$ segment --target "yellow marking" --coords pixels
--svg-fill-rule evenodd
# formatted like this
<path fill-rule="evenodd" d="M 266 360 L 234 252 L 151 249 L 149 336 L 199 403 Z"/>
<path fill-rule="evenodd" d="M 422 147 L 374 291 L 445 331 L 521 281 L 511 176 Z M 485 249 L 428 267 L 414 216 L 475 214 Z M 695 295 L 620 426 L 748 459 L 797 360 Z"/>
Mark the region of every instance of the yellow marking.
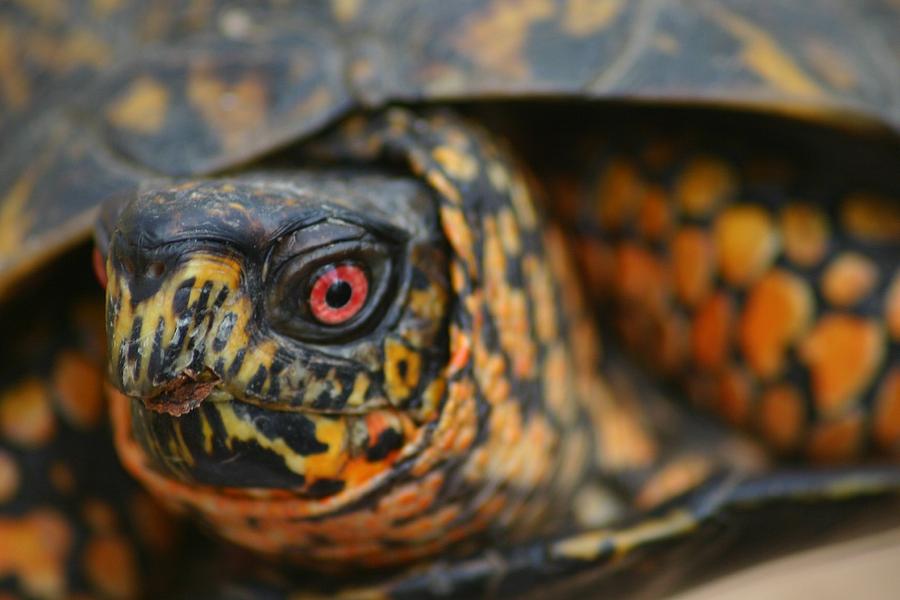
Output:
<path fill-rule="evenodd" d="M 64 39 L 53 56 L 52 66 L 57 69 L 65 71 L 71 71 L 83 66 L 98 68 L 102 67 L 110 63 L 112 58 L 112 49 L 101 39 L 86 31 L 79 30 Z"/>
<path fill-rule="evenodd" d="M 502 192 L 509 189 L 510 183 L 508 173 L 504 166 L 500 163 L 495 161 L 490 161 L 487 168 L 488 177 L 494 188 L 498 191 Z"/>
<path fill-rule="evenodd" d="M 401 343 L 390 336 L 385 342 L 385 362 L 384 369 L 385 385 L 388 396 L 394 402 L 405 400 L 415 389 L 418 384 L 420 375 L 421 359 L 419 354 L 407 348 Z M 401 373 L 400 364 L 405 363 L 405 372 Z"/>
<path fill-rule="evenodd" d="M 291 471 L 300 475 L 306 475 L 306 458 L 294 452 L 286 442 L 281 438 L 270 439 L 260 432 L 253 424 L 238 417 L 229 403 L 218 402 L 214 405 L 219 413 L 226 436 L 226 444 L 229 449 L 233 449 L 233 440 L 249 442 L 254 442 L 262 448 L 269 450 L 278 455 L 283 459 L 286 467 Z"/>
<path fill-rule="evenodd" d="M 31 91 L 29 81 L 23 69 L 23 65 L 19 54 L 16 49 L 17 34 L 14 28 L 0 22 L 0 92 L 12 109 L 20 109 L 25 107 L 31 95 Z"/>
<path fill-rule="evenodd" d="M 461 197 L 457 189 L 440 171 L 434 170 L 430 170 L 424 175 L 431 186 L 455 206 L 461 204 Z"/>
<path fill-rule="evenodd" d="M 633 527 L 617 531 L 613 530 L 604 530 L 586 533 L 555 543 L 549 551 L 556 558 L 568 558 L 588 561 L 596 559 L 602 551 L 609 549 L 618 557 L 622 557 L 632 550 L 644 544 L 674 537 L 688 533 L 697 527 L 697 520 L 685 510 L 676 510 L 664 517 L 645 521 Z"/>
<path fill-rule="evenodd" d="M 446 306 L 446 294 L 443 289 L 435 285 L 429 285 L 427 289 L 422 290 L 414 289 L 410 291 L 409 307 L 419 317 L 430 320 L 440 319 L 444 314 Z"/>
<path fill-rule="evenodd" d="M 518 225 L 513 214 L 509 208 L 502 208 L 498 214 L 498 221 L 500 237 L 503 243 L 504 250 L 511 256 L 517 256 L 521 251 L 521 243 Z"/>
<path fill-rule="evenodd" d="M 361 6 L 361 0 L 332 0 L 332 11 L 336 19 L 342 23 L 346 23 L 355 19 Z"/>
<path fill-rule="evenodd" d="M 511 182 L 511 197 L 512 205 L 520 224 L 524 229 L 534 231 L 538 225 L 538 219 L 528 186 L 524 179 L 519 176 L 515 176 Z"/>
<path fill-rule="evenodd" d="M 333 418 L 317 415 L 310 415 L 315 424 L 315 433 L 317 441 L 328 446 L 327 451 L 306 457 L 306 470 L 307 484 L 312 484 L 316 478 L 334 478 L 339 475 L 349 460 L 348 444 L 350 439 L 346 419 L 342 418 Z"/>
<path fill-rule="evenodd" d="M 563 425 L 572 425 L 577 414 L 570 370 L 571 360 L 563 344 L 557 343 L 548 350 L 544 363 L 543 381 L 544 401 L 551 412 Z"/>
<path fill-rule="evenodd" d="M 142 76 L 132 82 L 129 88 L 112 103 L 107 109 L 107 114 L 109 121 L 118 127 L 142 134 L 151 134 L 160 130 L 164 123 L 166 118 L 169 99 L 169 93 L 165 86 L 149 76 Z"/>
<path fill-rule="evenodd" d="M 188 465 L 193 466 L 195 465 L 195 461 L 184 438 L 181 426 L 182 422 L 179 420 L 174 420 L 174 426 L 175 440 L 177 444 L 177 453 Z"/>
<path fill-rule="evenodd" d="M 535 342 L 532 337 L 528 311 L 529 307 L 524 291 L 510 286 L 506 278 L 507 261 L 497 230 L 496 220 L 492 217 L 485 217 L 483 222 L 484 236 L 484 283 L 485 297 L 492 315 L 496 322 L 502 348 L 509 358 L 513 371 L 519 377 L 534 377 L 534 365 L 537 353 Z"/>
<path fill-rule="evenodd" d="M 448 146 L 439 146 L 432 151 L 432 156 L 450 176 L 459 179 L 466 181 L 471 181 L 477 176 L 479 169 L 478 163 L 471 156 L 452 147 Z"/>
<path fill-rule="evenodd" d="M 455 253 L 464 261 L 470 275 L 474 275 L 477 271 L 474 253 L 474 240 L 466 219 L 460 209 L 443 205 L 440 209 L 441 218 L 444 232 Z"/>
<path fill-rule="evenodd" d="M 784 207 L 780 216 L 781 228 L 783 236 L 785 254 L 792 261 L 803 267 L 812 267 L 821 261 L 827 250 L 830 233 L 828 218 L 822 210 L 814 205 L 802 202 L 794 202 Z"/>
<path fill-rule="evenodd" d="M 235 150 L 244 144 L 250 136 L 257 132 L 265 123 L 267 111 L 267 89 L 262 79 L 256 74 L 249 74 L 235 84 L 228 84 L 204 69 L 191 74 L 188 80 L 188 88 L 187 92 L 190 102 L 197 108 L 214 131 L 221 136 L 223 146 L 227 150 Z"/>
<path fill-rule="evenodd" d="M 731 284 L 743 286 L 753 282 L 766 270 L 774 259 L 780 247 L 780 237 L 767 210 L 757 205 L 743 204 L 732 206 L 721 212 L 716 220 L 714 234 L 716 248 L 718 252 L 718 264 L 723 277 Z"/>
<path fill-rule="evenodd" d="M 454 37 L 453 44 L 456 50 L 483 68 L 509 78 L 522 78 L 528 75 L 529 71 L 523 48 L 530 28 L 533 24 L 553 18 L 555 9 L 554 3 L 549 0 L 495 0 L 483 9 L 470 15 L 463 27 Z"/>
<path fill-rule="evenodd" d="M 33 217 L 25 213 L 25 208 L 33 190 L 39 170 L 35 165 L 24 172 L 10 189 L 0 207 L 0 255 L 8 255 L 20 249 L 26 234 L 32 225 Z"/>
<path fill-rule="evenodd" d="M 859 83 L 857 73 L 858 67 L 850 62 L 841 52 L 839 48 L 834 46 L 826 40 L 815 38 L 806 40 L 804 44 L 804 50 L 811 64 L 820 76 L 836 89 L 846 91 L 853 90 Z"/>
<path fill-rule="evenodd" d="M 201 424 L 201 429 L 203 437 L 203 443 L 204 449 L 207 454 L 211 455 L 213 451 L 213 431 L 205 414 L 200 414 Z"/>
<path fill-rule="evenodd" d="M 700 157 L 691 161 L 684 169 L 678 178 L 675 188 L 675 196 L 682 210 L 688 215 L 698 217 L 707 215 L 728 198 L 737 190 L 737 177 L 734 171 L 728 164 L 721 160 L 713 157 Z"/>
<path fill-rule="evenodd" d="M 422 395 L 422 405 L 418 412 L 420 420 L 423 422 L 432 420 L 437 414 L 437 409 L 446 390 L 446 381 L 442 376 L 429 383 Z"/>
<path fill-rule="evenodd" d="M 52 408 L 49 392 L 39 379 L 32 377 L 19 382 L 15 386 L 0 393 L 0 437 L 16 445 L 26 447 L 35 447 L 49 440 L 56 429 L 56 422 Z"/>
<path fill-rule="evenodd" d="M 750 21 L 726 9 L 721 4 L 711 4 L 709 6 L 713 17 L 726 29 L 742 42 L 744 46 L 741 58 L 757 74 L 776 89 L 791 95 L 810 97 L 822 96 L 822 90 L 792 59 L 771 36 Z"/>
<path fill-rule="evenodd" d="M 364 403 L 366 394 L 370 385 L 369 377 L 364 372 L 359 372 L 354 381 L 353 387 L 347 401 L 347 405 L 353 407 L 362 405 Z"/>
<path fill-rule="evenodd" d="M 557 308 L 554 296 L 554 285 L 549 271 L 544 263 L 534 255 L 527 255 L 523 261 L 524 272 L 527 280 L 533 304 L 533 315 L 536 331 L 541 342 L 549 343 L 555 340 L 558 335 L 557 318 Z"/>
<path fill-rule="evenodd" d="M 625 4 L 623 0 L 568 0 L 563 16 L 562 27 L 565 32 L 576 37 L 586 37 L 609 26 L 621 12 Z"/>

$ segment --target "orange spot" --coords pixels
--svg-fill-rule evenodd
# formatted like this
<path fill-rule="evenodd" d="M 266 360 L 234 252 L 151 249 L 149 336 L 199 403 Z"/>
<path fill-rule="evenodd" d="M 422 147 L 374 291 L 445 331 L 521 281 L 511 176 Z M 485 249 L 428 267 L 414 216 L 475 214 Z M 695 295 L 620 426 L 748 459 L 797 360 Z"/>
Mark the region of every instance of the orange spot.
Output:
<path fill-rule="evenodd" d="M 659 186 L 652 186 L 647 188 L 640 207 L 637 224 L 638 230 L 647 240 L 654 241 L 661 240 L 666 234 L 671 226 L 672 216 L 670 211 L 669 200 L 666 196 L 665 191 Z"/>
<path fill-rule="evenodd" d="M 760 424 L 763 435 L 773 447 L 783 451 L 789 450 L 795 447 L 799 440 L 806 419 L 804 403 L 801 394 L 794 386 L 787 384 L 779 384 L 768 389 L 762 394 L 760 412 Z"/>
<path fill-rule="evenodd" d="M 449 361 L 447 370 L 450 375 L 461 370 L 468 364 L 471 354 L 471 338 L 464 332 L 457 327 L 451 327 L 451 341 L 450 345 L 452 353 Z"/>
<path fill-rule="evenodd" d="M 613 249 L 609 245 L 591 238 L 583 238 L 579 244 L 577 257 L 592 296 L 596 298 L 606 298 L 613 284 L 616 263 Z"/>
<path fill-rule="evenodd" d="M 10 441 L 20 446 L 33 447 L 44 443 L 52 437 L 56 425 L 47 390 L 39 379 L 31 378 L 20 383 L 15 387 L 6 391 L 0 395 L 0 433 Z"/>
<path fill-rule="evenodd" d="M 0 449 L 0 504 L 12 499 L 18 491 L 20 480 L 20 474 L 14 456 L 8 452 Z"/>
<path fill-rule="evenodd" d="M 814 309 L 812 292 L 800 278 L 776 268 L 768 273 L 750 290 L 739 326 L 739 341 L 742 351 L 753 370 L 762 378 L 770 378 L 779 374 L 783 368 L 787 350 L 808 328 Z"/>
<path fill-rule="evenodd" d="M 89 428 L 97 426 L 103 414 L 102 376 L 98 368 L 83 356 L 74 352 L 62 352 L 57 359 L 53 373 L 53 384 L 61 412 L 74 427 Z"/>
<path fill-rule="evenodd" d="M 896 244 L 900 237 L 900 204 L 897 200 L 865 193 L 858 193 L 848 196 L 843 203 L 841 209 L 841 220 L 847 230 L 851 235 L 871 242 Z"/>
<path fill-rule="evenodd" d="M 883 357 L 885 342 L 881 328 L 873 321 L 850 315 L 832 314 L 821 318 L 800 346 L 800 358 L 810 367 L 816 407 L 824 414 L 840 413 L 868 387 Z"/>
<path fill-rule="evenodd" d="M 718 401 L 715 408 L 725 420 L 734 425 L 744 425 L 750 416 L 753 393 L 752 382 L 745 372 L 737 368 L 731 367 L 721 373 L 718 379 Z"/>
<path fill-rule="evenodd" d="M 72 531 L 61 514 L 50 510 L 35 510 L 25 515 L 12 518 L 0 518 L 0 564 L 0 579 L 9 576 L 16 576 L 26 594 L 37 597 L 48 598 L 64 597 L 66 581 L 65 563 L 72 541 Z"/>
<path fill-rule="evenodd" d="M 687 165 L 675 184 L 675 193 L 676 199 L 685 214 L 696 217 L 701 217 L 710 214 L 714 209 L 732 196 L 737 188 L 737 179 L 731 167 L 721 160 L 711 157 L 698 157 Z"/>
<path fill-rule="evenodd" d="M 380 518 L 393 521 L 407 519 L 417 514 L 423 513 L 432 506 L 444 482 L 444 477 L 442 473 L 436 472 L 430 474 L 420 481 L 402 485 L 395 488 L 379 501 L 377 511 Z"/>
<path fill-rule="evenodd" d="M 107 107 L 107 117 L 111 123 L 117 127 L 143 134 L 152 134 L 157 132 L 165 123 L 169 101 L 169 92 L 165 85 L 148 76 L 143 76 L 134 80 L 129 87 Z"/>
<path fill-rule="evenodd" d="M 115 598 L 131 598 L 137 595 L 137 569 L 135 557 L 132 549 L 125 538 L 117 535 L 98 535 L 89 540 L 84 550 L 83 560 L 85 572 L 89 581 L 105 596 Z"/>
<path fill-rule="evenodd" d="M 802 267 L 811 267 L 817 264 L 824 256 L 827 250 L 830 233 L 828 219 L 824 212 L 816 206 L 804 203 L 793 203 L 783 209 L 780 216 L 781 231 L 783 236 L 785 253 L 788 258 Z"/>
<path fill-rule="evenodd" d="M 817 461 L 828 463 L 839 463 L 848 461 L 854 458 L 858 453 L 861 440 L 862 426 L 862 419 L 859 414 L 853 413 L 834 420 L 824 422 L 816 426 L 811 433 L 807 450 L 810 457 Z"/>
<path fill-rule="evenodd" d="M 742 204 L 727 208 L 717 217 L 715 225 L 715 241 L 718 252 L 719 267 L 723 277 L 730 283 L 741 286 L 751 283 L 767 269 L 774 259 L 779 247 L 779 239 L 768 212 L 758 205 Z"/>
<path fill-rule="evenodd" d="M 599 181 L 596 196 L 597 215 L 602 226 L 615 230 L 621 229 L 633 219 L 639 210 L 644 188 L 636 168 L 630 163 L 622 159 L 613 159 L 604 171 Z"/>
<path fill-rule="evenodd" d="M 877 396 L 874 417 L 874 438 L 884 448 L 888 450 L 898 450 L 900 439 L 900 368 L 895 367 L 885 377 Z"/>
<path fill-rule="evenodd" d="M 102 533 L 110 533 L 114 532 L 117 526 L 117 517 L 110 505 L 103 501 L 96 499 L 89 499 L 84 502 L 82 509 L 82 515 L 85 521 L 95 532 Z"/>
<path fill-rule="evenodd" d="M 715 259 L 712 245 L 706 232 L 698 227 L 686 227 L 677 232 L 672 243 L 675 291 L 680 300 L 690 306 L 694 306 L 706 298 L 711 291 L 714 263 Z"/>
<path fill-rule="evenodd" d="M 827 300 L 839 307 L 847 307 L 855 304 L 868 295 L 878 281 L 879 273 L 875 264 L 868 258 L 858 253 L 852 252 L 845 252 L 833 260 L 826 269 L 822 277 L 821 287 L 823 295 Z"/>
<path fill-rule="evenodd" d="M 453 47 L 480 67 L 503 78 L 519 79 L 527 76 L 530 71 L 525 50 L 529 32 L 534 23 L 545 21 L 553 17 L 555 6 L 547 0 L 501 0 L 485 6 L 480 10 L 471 12 L 470 17 L 453 36 Z"/>
<path fill-rule="evenodd" d="M 895 274 L 885 297 L 885 308 L 887 325 L 890 336 L 896 341 L 900 341 L 900 270 Z"/>
<path fill-rule="evenodd" d="M 717 293 L 701 305 L 695 314 L 691 334 L 691 340 L 694 359 L 701 368 L 715 370 L 723 365 L 727 357 L 732 334 L 732 326 L 734 309 L 731 301 L 725 293 Z"/>
<path fill-rule="evenodd" d="M 623 243 L 618 249 L 616 260 L 615 285 L 617 293 L 623 300 L 636 302 L 653 310 L 660 309 L 664 306 L 669 293 L 669 287 L 667 270 L 656 256 L 650 251 L 631 243 Z"/>
<path fill-rule="evenodd" d="M 225 150 L 235 150 L 245 144 L 265 125 L 267 104 L 269 100 L 267 83 L 260 74 L 250 71 L 240 79 L 235 81 L 227 81 L 211 71 L 201 68 L 191 73 L 187 82 L 187 97 L 213 131 L 219 133 Z"/>
<path fill-rule="evenodd" d="M 703 482 L 711 472 L 712 465 L 707 457 L 696 455 L 688 455 L 674 459 L 651 477 L 643 486 L 636 497 L 635 502 L 636 506 L 643 509 L 649 509 L 677 496 L 695 487 Z"/>
<path fill-rule="evenodd" d="M 677 313 L 673 312 L 664 317 L 661 321 L 658 344 L 653 353 L 653 359 L 661 374 L 677 374 L 683 366 L 689 353 L 690 339 L 690 329 L 686 319 Z"/>

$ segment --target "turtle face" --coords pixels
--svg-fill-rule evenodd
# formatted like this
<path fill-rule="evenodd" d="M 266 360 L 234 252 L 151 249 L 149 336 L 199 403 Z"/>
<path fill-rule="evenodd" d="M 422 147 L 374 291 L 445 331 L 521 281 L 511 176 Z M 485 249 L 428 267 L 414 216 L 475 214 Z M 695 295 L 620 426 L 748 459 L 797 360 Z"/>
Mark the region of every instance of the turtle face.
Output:
<path fill-rule="evenodd" d="M 119 212 L 106 249 L 109 379 L 129 400 L 131 434 L 153 471 L 181 483 L 233 488 L 285 489 L 300 497 L 321 498 L 364 485 L 391 466 L 422 424 L 430 418 L 440 397 L 440 371 L 446 363 L 447 263 L 433 198 L 414 181 L 363 174 L 296 174 L 288 178 L 256 176 L 148 189 Z"/>

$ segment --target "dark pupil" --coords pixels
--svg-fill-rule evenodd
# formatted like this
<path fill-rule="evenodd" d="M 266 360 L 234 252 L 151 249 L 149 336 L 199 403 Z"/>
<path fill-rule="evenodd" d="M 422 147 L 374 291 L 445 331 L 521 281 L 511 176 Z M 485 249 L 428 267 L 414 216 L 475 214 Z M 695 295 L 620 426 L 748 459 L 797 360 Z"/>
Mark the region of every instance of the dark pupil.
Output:
<path fill-rule="evenodd" d="M 350 284 L 342 279 L 331 284 L 326 293 L 325 301 L 332 308 L 340 308 L 348 303 L 352 295 L 352 289 Z"/>

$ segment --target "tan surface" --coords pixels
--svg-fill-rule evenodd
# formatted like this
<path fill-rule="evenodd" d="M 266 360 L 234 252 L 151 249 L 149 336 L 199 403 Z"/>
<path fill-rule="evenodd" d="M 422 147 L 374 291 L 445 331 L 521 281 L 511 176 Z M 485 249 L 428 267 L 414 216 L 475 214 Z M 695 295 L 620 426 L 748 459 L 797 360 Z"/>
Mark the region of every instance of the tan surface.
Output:
<path fill-rule="evenodd" d="M 762 565 L 716 581 L 676 597 L 671 600 L 802 600 L 806 599 L 823 600 L 900 600 L 900 527 L 861 539 L 806 552 Z"/>

